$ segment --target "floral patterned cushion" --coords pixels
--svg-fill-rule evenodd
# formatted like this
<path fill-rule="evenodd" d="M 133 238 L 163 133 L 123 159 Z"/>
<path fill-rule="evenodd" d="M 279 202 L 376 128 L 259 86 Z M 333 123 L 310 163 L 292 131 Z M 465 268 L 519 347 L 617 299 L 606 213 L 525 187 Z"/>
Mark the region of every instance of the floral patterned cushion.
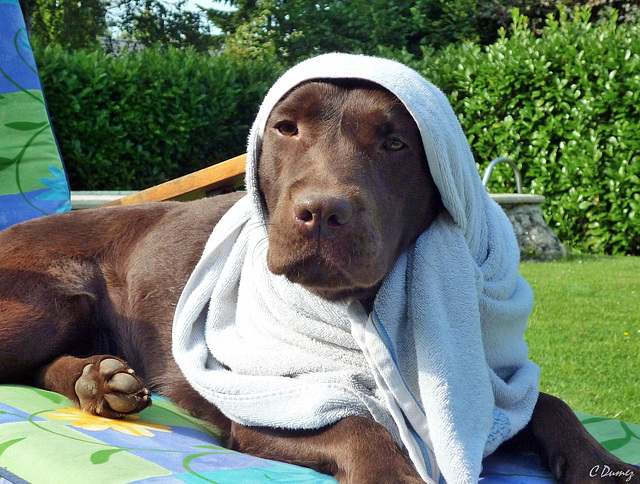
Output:
<path fill-rule="evenodd" d="M 36 66 L 18 0 L 0 0 L 0 230 L 16 223 L 43 215 L 69 210 L 71 206 L 68 182 L 49 119 Z"/>
<path fill-rule="evenodd" d="M 154 404 L 139 415 L 125 420 L 114 420 L 87 414 L 73 407 L 72 402 L 58 394 L 30 387 L 14 385 L 0 385 L 0 483 L 63 484 L 135 483 L 170 484 L 174 483 L 263 484 L 287 483 L 318 484 L 336 482 L 333 478 L 302 467 L 262 459 L 235 452 L 223 447 L 217 431 L 205 423 L 186 414 L 166 399 L 154 395 Z M 513 455 L 497 454 L 485 460 L 481 484 L 509 483 L 514 484 L 557 482 L 532 454 Z M 603 418 L 579 415 L 589 430 L 611 451 L 627 462 L 640 462 L 640 426 Z"/>
<path fill-rule="evenodd" d="M 226 449 L 222 446 L 216 430 L 186 414 L 165 399 L 155 396 L 153 405 L 137 416 L 124 420 L 116 420 L 94 416 L 74 408 L 71 401 L 55 393 L 24 386 L 0 385 L 0 476 L 13 483 L 51 484 L 57 482 L 67 484 L 130 483 L 213 483 L 223 484 L 288 482 L 293 483 L 325 483 L 336 482 L 331 478 L 305 468 L 257 458 Z"/>

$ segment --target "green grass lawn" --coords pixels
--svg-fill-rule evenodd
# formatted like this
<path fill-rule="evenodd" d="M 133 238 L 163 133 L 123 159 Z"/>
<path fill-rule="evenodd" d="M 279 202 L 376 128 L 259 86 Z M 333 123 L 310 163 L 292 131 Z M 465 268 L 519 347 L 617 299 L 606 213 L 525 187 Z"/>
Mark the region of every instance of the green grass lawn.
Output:
<path fill-rule="evenodd" d="M 525 337 L 530 347 L 530 358 L 541 366 L 542 372 L 540 390 L 560 397 L 577 411 L 640 423 L 640 257 L 571 256 L 568 260 L 548 263 L 525 262 L 521 264 L 521 273 L 534 289 L 535 305 Z"/>

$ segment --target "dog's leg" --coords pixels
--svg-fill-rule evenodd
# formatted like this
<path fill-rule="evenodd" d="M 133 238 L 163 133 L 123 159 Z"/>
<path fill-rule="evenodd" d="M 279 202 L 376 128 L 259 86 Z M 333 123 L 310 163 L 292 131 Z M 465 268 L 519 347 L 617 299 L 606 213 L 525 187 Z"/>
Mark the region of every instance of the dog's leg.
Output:
<path fill-rule="evenodd" d="M 386 429 L 373 420 L 362 417 L 347 417 L 334 424 L 318 430 L 294 431 L 257 427 L 246 427 L 233 423 L 229 444 L 231 448 L 264 458 L 287 462 L 312 468 L 320 472 L 334 476 L 341 484 L 425 484 L 414 468 Z"/>
<path fill-rule="evenodd" d="M 30 257 L 30 271 L 0 267 L 0 383 L 7 382 L 29 384 L 60 393 L 69 398 L 81 409 L 101 416 L 116 417 L 139 411 L 150 404 L 148 393 L 142 380 L 138 378 L 124 361 L 111 356 L 76 357 L 110 352 L 108 338 L 103 327 L 95 321 L 96 316 L 110 312 L 105 305 L 97 306 L 99 301 L 108 301 L 99 269 L 94 263 L 61 258 L 54 260 Z M 3 260 L 7 266 L 19 259 L 13 255 Z"/>
<path fill-rule="evenodd" d="M 151 403 L 149 392 L 144 383 L 123 360 L 109 355 L 101 355 L 85 358 L 79 358 L 71 356 L 63 356 L 43 368 L 36 377 L 35 383 L 41 387 L 61 394 L 72 400 L 78 408 L 96 415 L 112 418 L 117 418 L 141 411 Z"/>
<path fill-rule="evenodd" d="M 172 360 L 166 364 L 168 365 L 161 378 L 157 379 L 159 382 L 153 390 L 166 397 L 174 403 L 196 417 L 209 423 L 218 429 L 223 439 L 228 440 L 231 430 L 231 421 L 214 405 L 207 400 L 194 389 L 188 382 L 180 371 L 175 362 Z"/>
<path fill-rule="evenodd" d="M 567 404 L 561 400 L 541 392 L 530 422 L 527 427 L 504 446 L 509 450 L 530 451 L 538 454 L 542 460 L 561 482 L 568 484 L 631 483 L 640 483 L 640 468 L 626 463 L 611 454 L 591 436 Z"/>

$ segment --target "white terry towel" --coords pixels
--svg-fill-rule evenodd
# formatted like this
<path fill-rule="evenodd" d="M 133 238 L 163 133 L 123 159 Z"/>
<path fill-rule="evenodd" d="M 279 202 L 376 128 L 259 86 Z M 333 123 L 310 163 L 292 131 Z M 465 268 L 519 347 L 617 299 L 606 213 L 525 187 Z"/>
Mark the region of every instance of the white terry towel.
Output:
<path fill-rule="evenodd" d="M 246 425 L 288 428 L 319 428 L 350 415 L 370 416 L 385 426 L 406 450 L 421 476 L 428 482 L 470 483 L 478 481 L 482 459 L 527 424 L 537 400 L 539 369 L 529 358 L 523 334 L 534 301 L 529 285 L 518 275 L 519 253 L 511 225 L 499 206 L 490 199 L 482 185 L 467 141 L 445 95 L 411 69 L 391 60 L 343 54 L 327 54 L 303 62 L 282 75 L 266 96 L 249 136 L 247 166 L 247 194 L 217 224 L 178 304 L 173 325 L 174 356 L 192 386 L 233 420 Z M 369 315 L 358 301 L 331 303 L 268 271 L 266 263 L 266 217 L 257 188 L 257 168 L 266 118 L 279 99 L 297 85 L 310 79 L 365 78 L 391 91 L 403 102 L 419 126 L 431 172 L 447 209 L 399 259 L 383 283 Z"/>

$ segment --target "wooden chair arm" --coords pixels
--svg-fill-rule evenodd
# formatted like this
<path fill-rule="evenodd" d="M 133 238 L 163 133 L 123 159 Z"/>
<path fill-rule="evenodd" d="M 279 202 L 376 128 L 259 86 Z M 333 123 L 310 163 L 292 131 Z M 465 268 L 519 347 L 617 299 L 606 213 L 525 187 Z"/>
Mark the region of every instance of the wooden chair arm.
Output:
<path fill-rule="evenodd" d="M 127 205 L 170 200 L 178 200 L 184 201 L 205 197 L 209 192 L 226 188 L 231 188 L 242 183 L 244 177 L 246 154 L 236 157 L 189 174 L 121 198 L 105 204 L 103 206 Z"/>

